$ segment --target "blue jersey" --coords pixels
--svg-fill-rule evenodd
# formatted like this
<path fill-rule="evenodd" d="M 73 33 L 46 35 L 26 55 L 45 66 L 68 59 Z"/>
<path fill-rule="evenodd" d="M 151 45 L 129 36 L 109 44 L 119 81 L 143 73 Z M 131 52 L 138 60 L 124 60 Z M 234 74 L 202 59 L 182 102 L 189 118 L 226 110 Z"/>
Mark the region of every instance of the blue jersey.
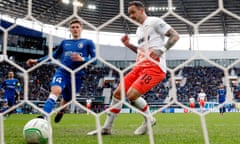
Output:
<path fill-rule="evenodd" d="M 226 89 L 218 89 L 217 91 L 219 99 L 218 97 L 218 99 L 219 103 L 221 103 L 225 102 L 226 94 Z"/>
<path fill-rule="evenodd" d="M 15 78 L 11 79 L 9 79 L 3 80 L 5 81 L 1 84 L 0 89 L 4 89 L 5 90 L 4 95 L 4 99 L 14 98 L 14 97 L 17 91 L 17 93 L 20 93 L 21 89 L 21 86 L 19 80 Z"/>
<path fill-rule="evenodd" d="M 86 39 L 79 39 L 77 40 L 63 40 L 61 44 L 59 46 L 53 53 L 53 57 L 60 60 L 62 64 L 69 68 L 73 70 L 79 67 L 86 62 L 95 57 L 95 47 L 94 43 L 90 40 Z M 60 86 L 62 89 L 62 94 L 63 98 L 66 102 L 70 101 L 72 96 L 71 81 L 71 77 L 69 72 L 60 66 L 54 75 L 53 78 L 51 82 L 51 86 Z M 76 84 L 76 92 L 80 92 L 79 91 L 81 87 L 81 78 L 85 73 L 84 74 L 84 69 L 82 69 L 76 73 L 76 80 L 75 78 Z M 84 62 L 77 62 L 72 60 L 71 57 L 72 54 L 78 54 L 84 58 Z M 38 62 L 40 62 L 47 58 L 47 56 L 44 57 L 39 59 Z"/>
<path fill-rule="evenodd" d="M 69 68 L 73 70 L 77 68 L 86 62 L 95 57 L 95 46 L 92 40 L 86 39 L 80 38 L 82 39 L 72 40 L 63 40 L 59 46 L 53 53 L 53 57 L 56 59 L 60 59 L 61 63 Z M 85 61 L 83 62 L 77 62 L 72 60 L 71 58 L 71 54 L 75 54 L 73 53 L 78 54 L 83 57 Z M 65 68 L 59 67 L 57 71 L 64 74 L 68 73 L 69 75 L 69 72 L 64 69 Z M 82 70 L 78 72 L 77 75 L 83 75 L 84 73 L 84 71 Z M 44 57 L 37 60 L 40 62 L 47 58 L 47 56 Z"/>

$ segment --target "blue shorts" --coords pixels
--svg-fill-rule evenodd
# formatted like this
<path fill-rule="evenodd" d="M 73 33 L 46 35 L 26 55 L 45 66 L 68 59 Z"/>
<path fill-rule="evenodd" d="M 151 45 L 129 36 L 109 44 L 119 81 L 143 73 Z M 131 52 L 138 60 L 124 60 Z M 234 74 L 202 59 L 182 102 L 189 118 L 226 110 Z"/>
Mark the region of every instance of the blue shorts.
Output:
<path fill-rule="evenodd" d="M 9 107 L 10 105 L 10 107 L 14 105 L 15 104 L 15 100 L 14 96 L 6 96 L 3 98 L 3 102 L 8 104 Z"/>
<path fill-rule="evenodd" d="M 61 73 L 62 72 L 56 72 L 51 82 L 51 86 L 60 86 L 62 89 L 62 93 L 63 99 L 67 102 L 71 100 L 72 98 L 72 94 L 71 79 L 70 75 Z M 75 78 L 77 79 L 75 79 L 76 85 L 76 93 L 80 91 L 82 82 L 80 76 L 76 76 Z"/>

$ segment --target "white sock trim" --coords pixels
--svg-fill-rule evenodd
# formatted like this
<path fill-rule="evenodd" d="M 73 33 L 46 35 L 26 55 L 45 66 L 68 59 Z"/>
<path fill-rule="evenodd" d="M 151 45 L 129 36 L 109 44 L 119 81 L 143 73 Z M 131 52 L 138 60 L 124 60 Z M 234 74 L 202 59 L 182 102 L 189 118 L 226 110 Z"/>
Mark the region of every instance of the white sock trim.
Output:
<path fill-rule="evenodd" d="M 141 97 L 137 98 L 136 100 L 132 101 L 134 104 L 134 106 L 141 110 L 147 105 L 147 103 L 145 99 Z"/>
<path fill-rule="evenodd" d="M 58 98 L 59 97 L 54 94 L 50 94 L 49 97 L 50 98 L 54 100 L 55 101 L 57 101 Z"/>

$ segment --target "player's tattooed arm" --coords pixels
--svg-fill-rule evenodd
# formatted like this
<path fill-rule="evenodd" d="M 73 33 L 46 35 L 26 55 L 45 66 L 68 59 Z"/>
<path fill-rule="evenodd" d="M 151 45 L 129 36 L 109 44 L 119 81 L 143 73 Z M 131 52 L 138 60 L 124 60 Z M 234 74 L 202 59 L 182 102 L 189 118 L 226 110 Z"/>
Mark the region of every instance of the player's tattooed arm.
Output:
<path fill-rule="evenodd" d="M 160 56 L 166 51 L 170 49 L 179 39 L 179 35 L 172 27 L 170 30 L 169 29 L 165 35 L 169 38 L 168 39 L 165 45 L 160 50 L 158 49 L 153 49 L 151 53 L 150 52 L 150 57 L 152 57 L 154 59 L 160 58 L 158 57 Z"/>
<path fill-rule="evenodd" d="M 169 29 L 165 35 L 169 37 L 167 42 L 166 43 L 164 47 L 168 50 L 169 49 L 179 40 L 179 35 L 172 27 L 170 30 Z"/>

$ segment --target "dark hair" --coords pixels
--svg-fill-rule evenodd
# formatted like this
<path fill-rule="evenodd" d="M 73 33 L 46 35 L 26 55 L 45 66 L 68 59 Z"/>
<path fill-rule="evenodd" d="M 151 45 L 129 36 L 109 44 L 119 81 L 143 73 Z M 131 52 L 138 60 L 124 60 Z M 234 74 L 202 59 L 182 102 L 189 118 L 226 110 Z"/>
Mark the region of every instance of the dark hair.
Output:
<path fill-rule="evenodd" d="M 9 72 L 13 72 L 14 74 L 14 70 L 13 69 L 9 69 L 8 72 L 9 74 Z"/>
<path fill-rule="evenodd" d="M 82 27 L 82 22 L 80 20 L 76 19 L 73 20 L 69 23 L 71 24 L 69 25 L 77 23 L 81 25 Z"/>
<path fill-rule="evenodd" d="M 128 3 L 130 4 L 128 5 L 129 7 L 132 6 L 136 6 L 138 8 L 145 8 L 143 3 L 140 1 L 133 1 Z"/>

